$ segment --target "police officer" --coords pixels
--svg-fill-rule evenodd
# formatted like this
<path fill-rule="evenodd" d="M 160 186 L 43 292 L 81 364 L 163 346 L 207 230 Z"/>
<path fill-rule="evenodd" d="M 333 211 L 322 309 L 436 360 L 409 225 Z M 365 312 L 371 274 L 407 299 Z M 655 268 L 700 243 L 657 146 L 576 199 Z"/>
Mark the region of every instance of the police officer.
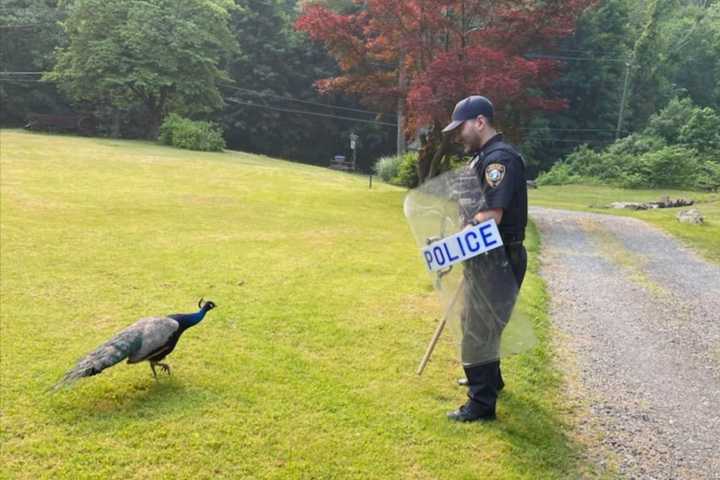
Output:
<path fill-rule="evenodd" d="M 523 243 L 527 221 L 527 189 L 524 160 L 514 147 L 503 140 L 503 136 L 494 127 L 494 108 L 490 100 L 482 96 L 470 96 L 457 103 L 452 115 L 452 122 L 444 128 L 443 134 L 452 135 L 455 142 L 464 144 L 465 152 L 474 155 L 467 168 L 477 174 L 483 200 L 476 212 L 465 220 L 470 224 L 477 224 L 493 218 L 498 226 L 512 273 L 509 277 L 517 283 L 511 286 L 493 285 L 494 293 L 484 299 L 491 298 L 490 302 L 503 302 L 497 294 L 506 291 L 508 295 L 516 294 L 524 278 L 527 264 L 527 255 Z M 463 365 L 467 379 L 468 401 L 458 409 L 448 414 L 449 419 L 463 422 L 495 419 L 497 393 L 505 386 L 500 371 L 499 351 L 498 355 L 479 364 L 469 363 L 463 359 Z M 477 291 L 467 287 L 473 283 L 488 285 L 487 268 L 478 268 L 477 263 L 481 259 L 472 259 L 466 263 L 464 273 L 466 289 L 463 317 L 463 329 L 473 323 L 477 325 L 490 321 L 486 316 L 482 309 L 472 308 L 472 304 L 478 305 L 477 299 L 468 299 L 466 295 L 476 295 Z M 463 340 L 463 351 L 471 347 L 472 343 L 465 340 L 469 336 L 466 329 Z M 506 308 L 505 317 L 501 321 L 508 322 L 510 313 Z M 479 276 L 485 274 L 485 278 L 479 281 Z"/>

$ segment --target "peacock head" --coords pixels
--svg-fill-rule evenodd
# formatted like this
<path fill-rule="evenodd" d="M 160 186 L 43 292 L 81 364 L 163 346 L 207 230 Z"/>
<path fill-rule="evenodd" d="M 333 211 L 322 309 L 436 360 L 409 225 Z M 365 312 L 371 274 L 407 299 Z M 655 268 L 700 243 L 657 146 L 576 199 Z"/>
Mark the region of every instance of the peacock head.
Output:
<path fill-rule="evenodd" d="M 217 306 L 214 302 L 209 300 L 204 302 L 203 301 L 204 298 L 201 298 L 198 303 L 198 307 L 202 310 L 208 311 L 213 309 Z"/>

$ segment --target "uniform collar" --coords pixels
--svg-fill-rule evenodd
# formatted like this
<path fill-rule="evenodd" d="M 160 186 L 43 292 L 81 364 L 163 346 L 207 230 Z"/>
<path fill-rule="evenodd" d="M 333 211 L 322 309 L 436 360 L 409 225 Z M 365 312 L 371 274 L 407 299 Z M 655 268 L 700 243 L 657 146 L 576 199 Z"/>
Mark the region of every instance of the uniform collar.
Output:
<path fill-rule="evenodd" d="M 487 150 L 492 144 L 503 141 L 503 133 L 497 133 L 492 137 L 481 147 L 473 152 L 473 157 L 475 157 L 483 154 L 485 150 Z"/>

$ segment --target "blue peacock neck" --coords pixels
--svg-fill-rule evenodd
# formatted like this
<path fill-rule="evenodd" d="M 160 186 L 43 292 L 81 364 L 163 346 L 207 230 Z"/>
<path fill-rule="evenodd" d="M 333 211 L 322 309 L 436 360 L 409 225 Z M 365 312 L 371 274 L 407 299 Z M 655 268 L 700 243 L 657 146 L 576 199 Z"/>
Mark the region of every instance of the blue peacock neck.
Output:
<path fill-rule="evenodd" d="M 194 313 L 180 314 L 172 314 L 168 317 L 178 321 L 181 330 L 184 330 L 193 326 L 197 324 L 202 321 L 208 311 L 205 305 L 201 309 Z"/>

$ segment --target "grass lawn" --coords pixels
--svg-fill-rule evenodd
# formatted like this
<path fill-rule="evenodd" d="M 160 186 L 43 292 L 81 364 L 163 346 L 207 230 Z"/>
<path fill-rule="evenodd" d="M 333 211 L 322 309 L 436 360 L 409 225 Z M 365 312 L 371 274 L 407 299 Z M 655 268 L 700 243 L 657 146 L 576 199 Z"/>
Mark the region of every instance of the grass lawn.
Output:
<path fill-rule="evenodd" d="M 567 209 L 591 211 L 602 213 L 635 217 L 644 220 L 661 228 L 680 239 L 705 257 L 720 264 L 720 194 L 688 191 L 664 190 L 632 190 L 607 187 L 575 185 L 547 186 L 530 191 L 530 205 Z M 696 208 L 703 214 L 705 223 L 701 225 L 682 224 L 676 220 L 677 213 L 692 207 L 635 211 L 624 209 L 610 209 L 602 207 L 616 201 L 655 201 L 666 195 L 675 198 L 693 198 L 697 203 L 691 208 Z"/>
<path fill-rule="evenodd" d="M 378 183 L 369 191 L 366 178 L 235 152 L 216 154 L 182 151 L 148 143 L 43 135 L 7 130 L 0 132 L 1 183 L 0 332 L 2 386 L 0 478 L 441 478 L 574 479 L 592 473 L 570 427 L 574 413 L 561 394 L 563 381 L 552 366 L 545 292 L 537 273 L 538 240 L 532 228 L 529 237 L 531 265 L 522 306 L 534 319 L 541 342 L 534 350 L 505 361 L 506 391 L 502 394 L 496 423 L 461 425 L 449 423 L 443 416 L 463 401 L 463 391 L 453 384 L 460 372 L 452 342 L 446 335 L 422 378 L 413 373 L 436 324 L 438 304 L 402 213 L 403 190 Z M 154 382 L 148 365 L 120 365 L 53 395 L 46 391 L 76 360 L 139 317 L 194 310 L 201 295 L 219 304 L 201 324 L 187 332 L 169 359 L 174 375 Z"/>

